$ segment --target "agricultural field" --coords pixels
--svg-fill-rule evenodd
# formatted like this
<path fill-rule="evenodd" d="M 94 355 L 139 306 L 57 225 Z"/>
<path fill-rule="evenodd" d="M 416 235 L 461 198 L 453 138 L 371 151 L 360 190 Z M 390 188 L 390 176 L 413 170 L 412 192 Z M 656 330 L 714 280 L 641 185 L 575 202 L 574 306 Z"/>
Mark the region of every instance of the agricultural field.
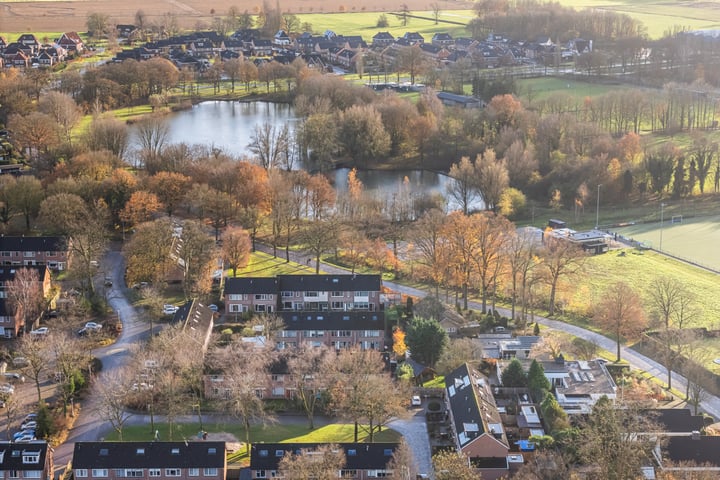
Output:
<path fill-rule="evenodd" d="M 652 247 L 674 255 L 720 271 L 720 254 L 717 249 L 720 244 L 720 216 L 697 218 L 689 218 L 683 217 L 681 223 L 677 223 L 678 219 L 675 215 L 675 223 L 673 223 L 673 215 L 665 215 L 662 224 L 658 222 L 639 224 L 617 229 L 617 233 L 636 240 L 641 241 Z"/>
<path fill-rule="evenodd" d="M 232 5 L 242 12 L 246 10 L 255 15 L 263 5 L 261 1 L 233 0 L 174 0 L 166 2 L 147 2 L 140 0 L 129 0 L 122 2 L 115 2 L 104 0 L 75 1 L 71 0 L 43 1 L 15 1 L 3 2 L 3 7 L 0 11 L 0 32 L 77 31 L 86 31 L 86 20 L 89 13 L 100 12 L 107 14 L 111 19 L 110 23 L 132 23 L 136 12 L 142 9 L 149 23 L 155 22 L 168 12 L 175 13 L 181 28 L 194 28 L 198 25 L 210 25 L 214 17 L 225 14 Z M 312 13 L 338 13 L 350 10 L 360 12 L 391 12 L 400 10 L 402 4 L 406 4 L 411 12 L 429 11 L 431 2 L 426 0 L 394 0 L 389 2 L 380 0 L 364 0 L 349 3 L 343 0 L 285 0 L 278 3 L 283 11 L 297 14 Z M 443 11 L 472 9 L 473 2 L 441 0 L 439 3 Z M 342 18 L 335 18 L 331 26 L 333 30 L 343 31 Z M 376 21 L 378 15 L 372 15 Z"/>

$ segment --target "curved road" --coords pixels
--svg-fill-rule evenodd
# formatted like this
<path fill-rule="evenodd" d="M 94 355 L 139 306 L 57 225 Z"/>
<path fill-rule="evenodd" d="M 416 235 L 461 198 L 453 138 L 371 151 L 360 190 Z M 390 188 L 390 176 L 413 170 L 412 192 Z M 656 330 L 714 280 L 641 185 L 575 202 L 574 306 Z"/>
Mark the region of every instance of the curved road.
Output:
<path fill-rule="evenodd" d="M 123 329 L 115 343 L 106 347 L 95 349 L 91 353 L 102 362 L 103 370 L 108 371 L 125 365 L 128 361 L 132 345 L 136 344 L 139 340 L 147 336 L 149 329 L 149 325 L 139 320 L 134 308 L 130 303 L 124 293 L 124 265 L 121 251 L 109 251 L 101 263 L 101 269 L 106 272 L 105 276 L 112 277 L 113 285 L 108 291 L 108 303 L 118 313 L 123 324 Z M 55 449 L 54 455 L 56 468 L 56 472 L 61 474 L 65 467 L 72 458 L 74 442 L 83 441 L 97 441 L 108 429 L 107 422 L 97 416 L 93 403 L 94 396 L 90 393 L 83 402 L 83 407 L 73 429 L 69 433 L 67 440 Z"/>
<path fill-rule="evenodd" d="M 597 343 L 601 348 L 612 352 L 616 351 L 616 342 L 603 335 L 572 325 L 543 317 L 535 316 L 536 321 L 541 324 L 553 329 L 565 332 Z M 659 363 L 627 347 L 621 346 L 621 358 L 628 362 L 632 367 L 648 373 L 664 382 L 667 380 L 667 370 Z M 720 420 L 720 398 L 706 392 L 706 398 L 700 405 L 700 409 L 712 416 L 717 420 Z M 430 293 L 426 291 L 393 282 L 383 281 L 383 285 L 396 292 L 422 298 Z M 684 392 L 688 381 L 680 374 L 672 372 L 673 388 Z M 311 264 L 307 260 L 309 255 L 290 251 L 290 259 L 301 264 Z M 323 271 L 330 273 L 347 274 L 349 271 L 322 262 L 321 267 Z M 258 250 L 272 254 L 272 247 L 257 243 Z M 481 310 L 481 303 L 469 301 L 469 307 L 477 310 Z M 502 315 L 510 317 L 510 310 L 502 308 L 496 308 Z M 285 252 L 279 252 L 279 257 L 284 258 Z"/>

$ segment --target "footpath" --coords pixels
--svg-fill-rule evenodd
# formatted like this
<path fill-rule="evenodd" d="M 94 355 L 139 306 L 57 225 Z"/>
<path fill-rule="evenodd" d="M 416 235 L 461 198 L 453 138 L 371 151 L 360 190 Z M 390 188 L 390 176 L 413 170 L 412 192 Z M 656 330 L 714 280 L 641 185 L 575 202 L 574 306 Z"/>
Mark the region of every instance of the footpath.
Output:
<path fill-rule="evenodd" d="M 616 342 L 608 337 L 580 327 L 536 315 L 535 320 L 541 325 L 595 342 L 600 348 L 610 351 L 616 351 Z M 667 378 L 667 369 L 654 360 L 639 353 L 625 346 L 621 346 L 621 358 L 629 363 L 631 367 L 647 373 L 659 379 L 664 382 Z M 700 410 L 714 417 L 716 421 L 720 421 L 720 398 L 707 392 L 700 406 Z M 396 292 L 403 294 L 421 298 L 431 294 L 427 291 L 407 286 L 395 282 L 383 281 L 384 286 Z M 687 378 L 673 371 L 672 376 L 673 388 L 684 392 L 687 386 Z M 321 262 L 321 269 L 325 272 L 333 274 L 348 274 L 347 270 Z M 290 251 L 290 260 L 297 263 L 308 264 L 308 254 Z M 272 247 L 258 243 L 257 250 L 267 253 L 272 254 Z M 480 310 L 482 306 L 477 302 L 469 301 L 468 306 L 473 309 Z M 510 310 L 499 307 L 495 309 L 501 314 L 510 317 Z M 284 250 L 277 255 L 284 258 Z"/>

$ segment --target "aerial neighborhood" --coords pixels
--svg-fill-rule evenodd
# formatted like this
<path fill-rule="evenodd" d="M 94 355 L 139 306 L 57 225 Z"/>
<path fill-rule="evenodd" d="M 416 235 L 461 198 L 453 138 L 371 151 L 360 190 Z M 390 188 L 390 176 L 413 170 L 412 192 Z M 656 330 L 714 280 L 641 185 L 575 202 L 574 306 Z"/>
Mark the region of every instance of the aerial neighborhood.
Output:
<path fill-rule="evenodd" d="M 74 1 L 36 16 L 28 2 L 10 2 L 0 13 L 0 276 L 0 454 L 0 479 L 304 479 L 485 480 L 700 480 L 720 478 L 720 334 L 719 261 L 720 141 L 718 130 L 720 75 L 714 7 L 706 6 L 707 22 L 694 5 L 653 5 L 654 25 L 643 12 L 575 8 L 569 0 L 556 3 L 494 1 L 343 5 L 313 0 L 296 5 L 265 2 L 251 9 L 174 2 L 169 13 L 152 4 L 135 7 Z M 676 17 L 692 23 L 668 28 Z"/>

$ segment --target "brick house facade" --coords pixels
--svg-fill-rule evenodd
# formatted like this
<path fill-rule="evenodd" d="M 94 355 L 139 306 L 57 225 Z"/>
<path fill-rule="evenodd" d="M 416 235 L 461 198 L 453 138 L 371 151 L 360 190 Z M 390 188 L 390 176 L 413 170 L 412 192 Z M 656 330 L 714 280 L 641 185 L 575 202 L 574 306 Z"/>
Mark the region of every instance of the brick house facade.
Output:
<path fill-rule="evenodd" d="M 51 236 L 34 237 L 16 236 L 0 236 L 0 265 L 23 266 L 45 265 L 52 270 L 64 270 L 68 267 L 70 258 L 69 248 L 70 240 L 63 237 Z"/>

